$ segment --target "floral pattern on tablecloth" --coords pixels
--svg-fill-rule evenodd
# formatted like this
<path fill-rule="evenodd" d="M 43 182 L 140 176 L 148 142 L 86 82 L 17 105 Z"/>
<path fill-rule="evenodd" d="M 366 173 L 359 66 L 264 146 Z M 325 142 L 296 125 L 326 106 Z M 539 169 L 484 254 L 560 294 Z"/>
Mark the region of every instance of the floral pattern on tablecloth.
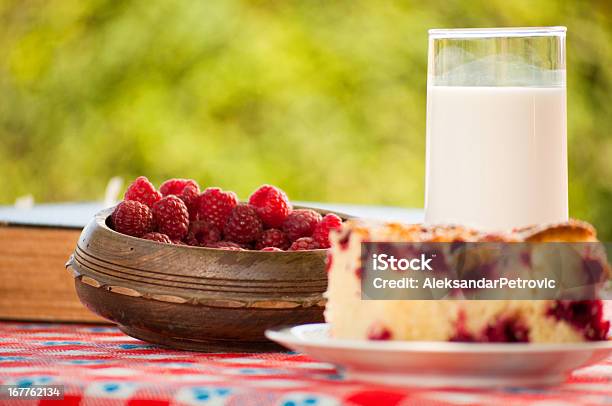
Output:
<path fill-rule="evenodd" d="M 399 388 L 371 385 L 348 381 L 331 365 L 314 361 L 303 355 L 291 353 L 235 354 L 209 354 L 169 350 L 134 339 L 120 332 L 117 328 L 74 324 L 53 324 L 2 322 L 0 326 L 0 383 L 26 386 L 40 384 L 65 386 L 65 397 L 61 404 L 77 405 L 238 405 L 327 406 L 344 404 L 353 405 L 446 405 L 450 404 L 491 405 L 527 405 L 612 404 L 612 359 L 578 371 L 563 385 L 544 389 L 511 388 L 502 390 L 489 390 Z M 60 404 L 56 401 L 0 400 L 1 404 L 11 405 L 46 404 Z"/>

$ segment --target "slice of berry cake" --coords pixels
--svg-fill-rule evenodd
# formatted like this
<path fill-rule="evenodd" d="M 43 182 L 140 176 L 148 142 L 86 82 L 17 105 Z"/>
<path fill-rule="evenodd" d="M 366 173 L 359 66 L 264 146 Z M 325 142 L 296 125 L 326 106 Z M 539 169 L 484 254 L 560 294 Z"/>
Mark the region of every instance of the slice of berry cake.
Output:
<path fill-rule="evenodd" d="M 328 286 L 325 316 L 334 337 L 348 339 L 483 342 L 573 342 L 607 339 L 610 322 L 605 320 L 602 300 L 561 301 L 547 300 L 361 300 L 361 242 L 473 242 L 488 241 L 511 242 L 597 242 L 595 230 L 590 224 L 575 220 L 549 226 L 522 228 L 503 234 L 489 234 L 459 226 L 439 226 L 403 225 L 395 223 L 373 223 L 354 220 L 345 223 L 340 231 L 331 236 L 332 247 L 328 259 Z M 605 272 L 609 274 L 609 267 L 604 258 L 603 265 Z"/>

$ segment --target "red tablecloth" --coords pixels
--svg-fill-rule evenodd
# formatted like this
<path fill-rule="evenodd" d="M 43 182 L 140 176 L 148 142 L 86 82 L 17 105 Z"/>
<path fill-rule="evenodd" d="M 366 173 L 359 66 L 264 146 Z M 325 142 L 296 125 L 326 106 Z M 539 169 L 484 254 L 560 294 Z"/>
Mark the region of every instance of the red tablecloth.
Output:
<path fill-rule="evenodd" d="M 205 354 L 167 350 L 128 337 L 115 328 L 83 325 L 54 324 L 0 323 L 0 383 L 25 385 L 42 384 L 66 385 L 64 403 L 88 405 L 222 405 L 254 405 L 321 406 L 342 404 L 359 405 L 397 405 L 498 404 L 521 405 L 612 404 L 612 358 L 600 364 L 577 371 L 568 382 L 560 386 L 546 389 L 464 390 L 451 390 L 383 387 L 346 381 L 331 365 L 314 361 L 302 355 L 287 353 L 245 354 Z M 1 404 L 48 404 L 44 401 L 0 400 Z"/>

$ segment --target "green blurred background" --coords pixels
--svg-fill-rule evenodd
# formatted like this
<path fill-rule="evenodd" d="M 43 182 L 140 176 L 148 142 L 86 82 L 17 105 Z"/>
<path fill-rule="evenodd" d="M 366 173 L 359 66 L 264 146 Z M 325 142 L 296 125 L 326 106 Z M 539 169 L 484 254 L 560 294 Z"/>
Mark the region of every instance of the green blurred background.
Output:
<path fill-rule="evenodd" d="M 434 27 L 468 27 L 566 25 L 568 29 L 568 93 L 571 215 L 594 222 L 604 238 L 612 238 L 612 103 L 612 52 L 611 1 L 537 1 L 533 0 L 443 1 L 206 1 L 0 0 L 0 182 L 0 203 L 12 203 L 17 197 L 31 193 L 38 202 L 101 199 L 108 179 L 116 175 L 129 179 L 145 173 L 155 184 L 169 177 L 194 177 L 204 186 L 216 185 L 236 191 L 243 198 L 264 181 L 283 187 L 293 199 L 422 207 L 424 182 L 427 29 Z"/>

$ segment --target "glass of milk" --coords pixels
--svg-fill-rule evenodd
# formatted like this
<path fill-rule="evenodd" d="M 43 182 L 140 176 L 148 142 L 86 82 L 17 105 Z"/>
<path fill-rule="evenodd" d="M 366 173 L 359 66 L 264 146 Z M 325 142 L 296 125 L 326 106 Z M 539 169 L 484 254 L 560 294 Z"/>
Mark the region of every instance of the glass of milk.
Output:
<path fill-rule="evenodd" d="M 436 29 L 429 31 L 425 221 L 429 224 L 464 224 L 487 230 L 505 230 L 528 225 L 568 220 L 566 114 L 565 27 L 544 27 L 540 28 Z"/>

